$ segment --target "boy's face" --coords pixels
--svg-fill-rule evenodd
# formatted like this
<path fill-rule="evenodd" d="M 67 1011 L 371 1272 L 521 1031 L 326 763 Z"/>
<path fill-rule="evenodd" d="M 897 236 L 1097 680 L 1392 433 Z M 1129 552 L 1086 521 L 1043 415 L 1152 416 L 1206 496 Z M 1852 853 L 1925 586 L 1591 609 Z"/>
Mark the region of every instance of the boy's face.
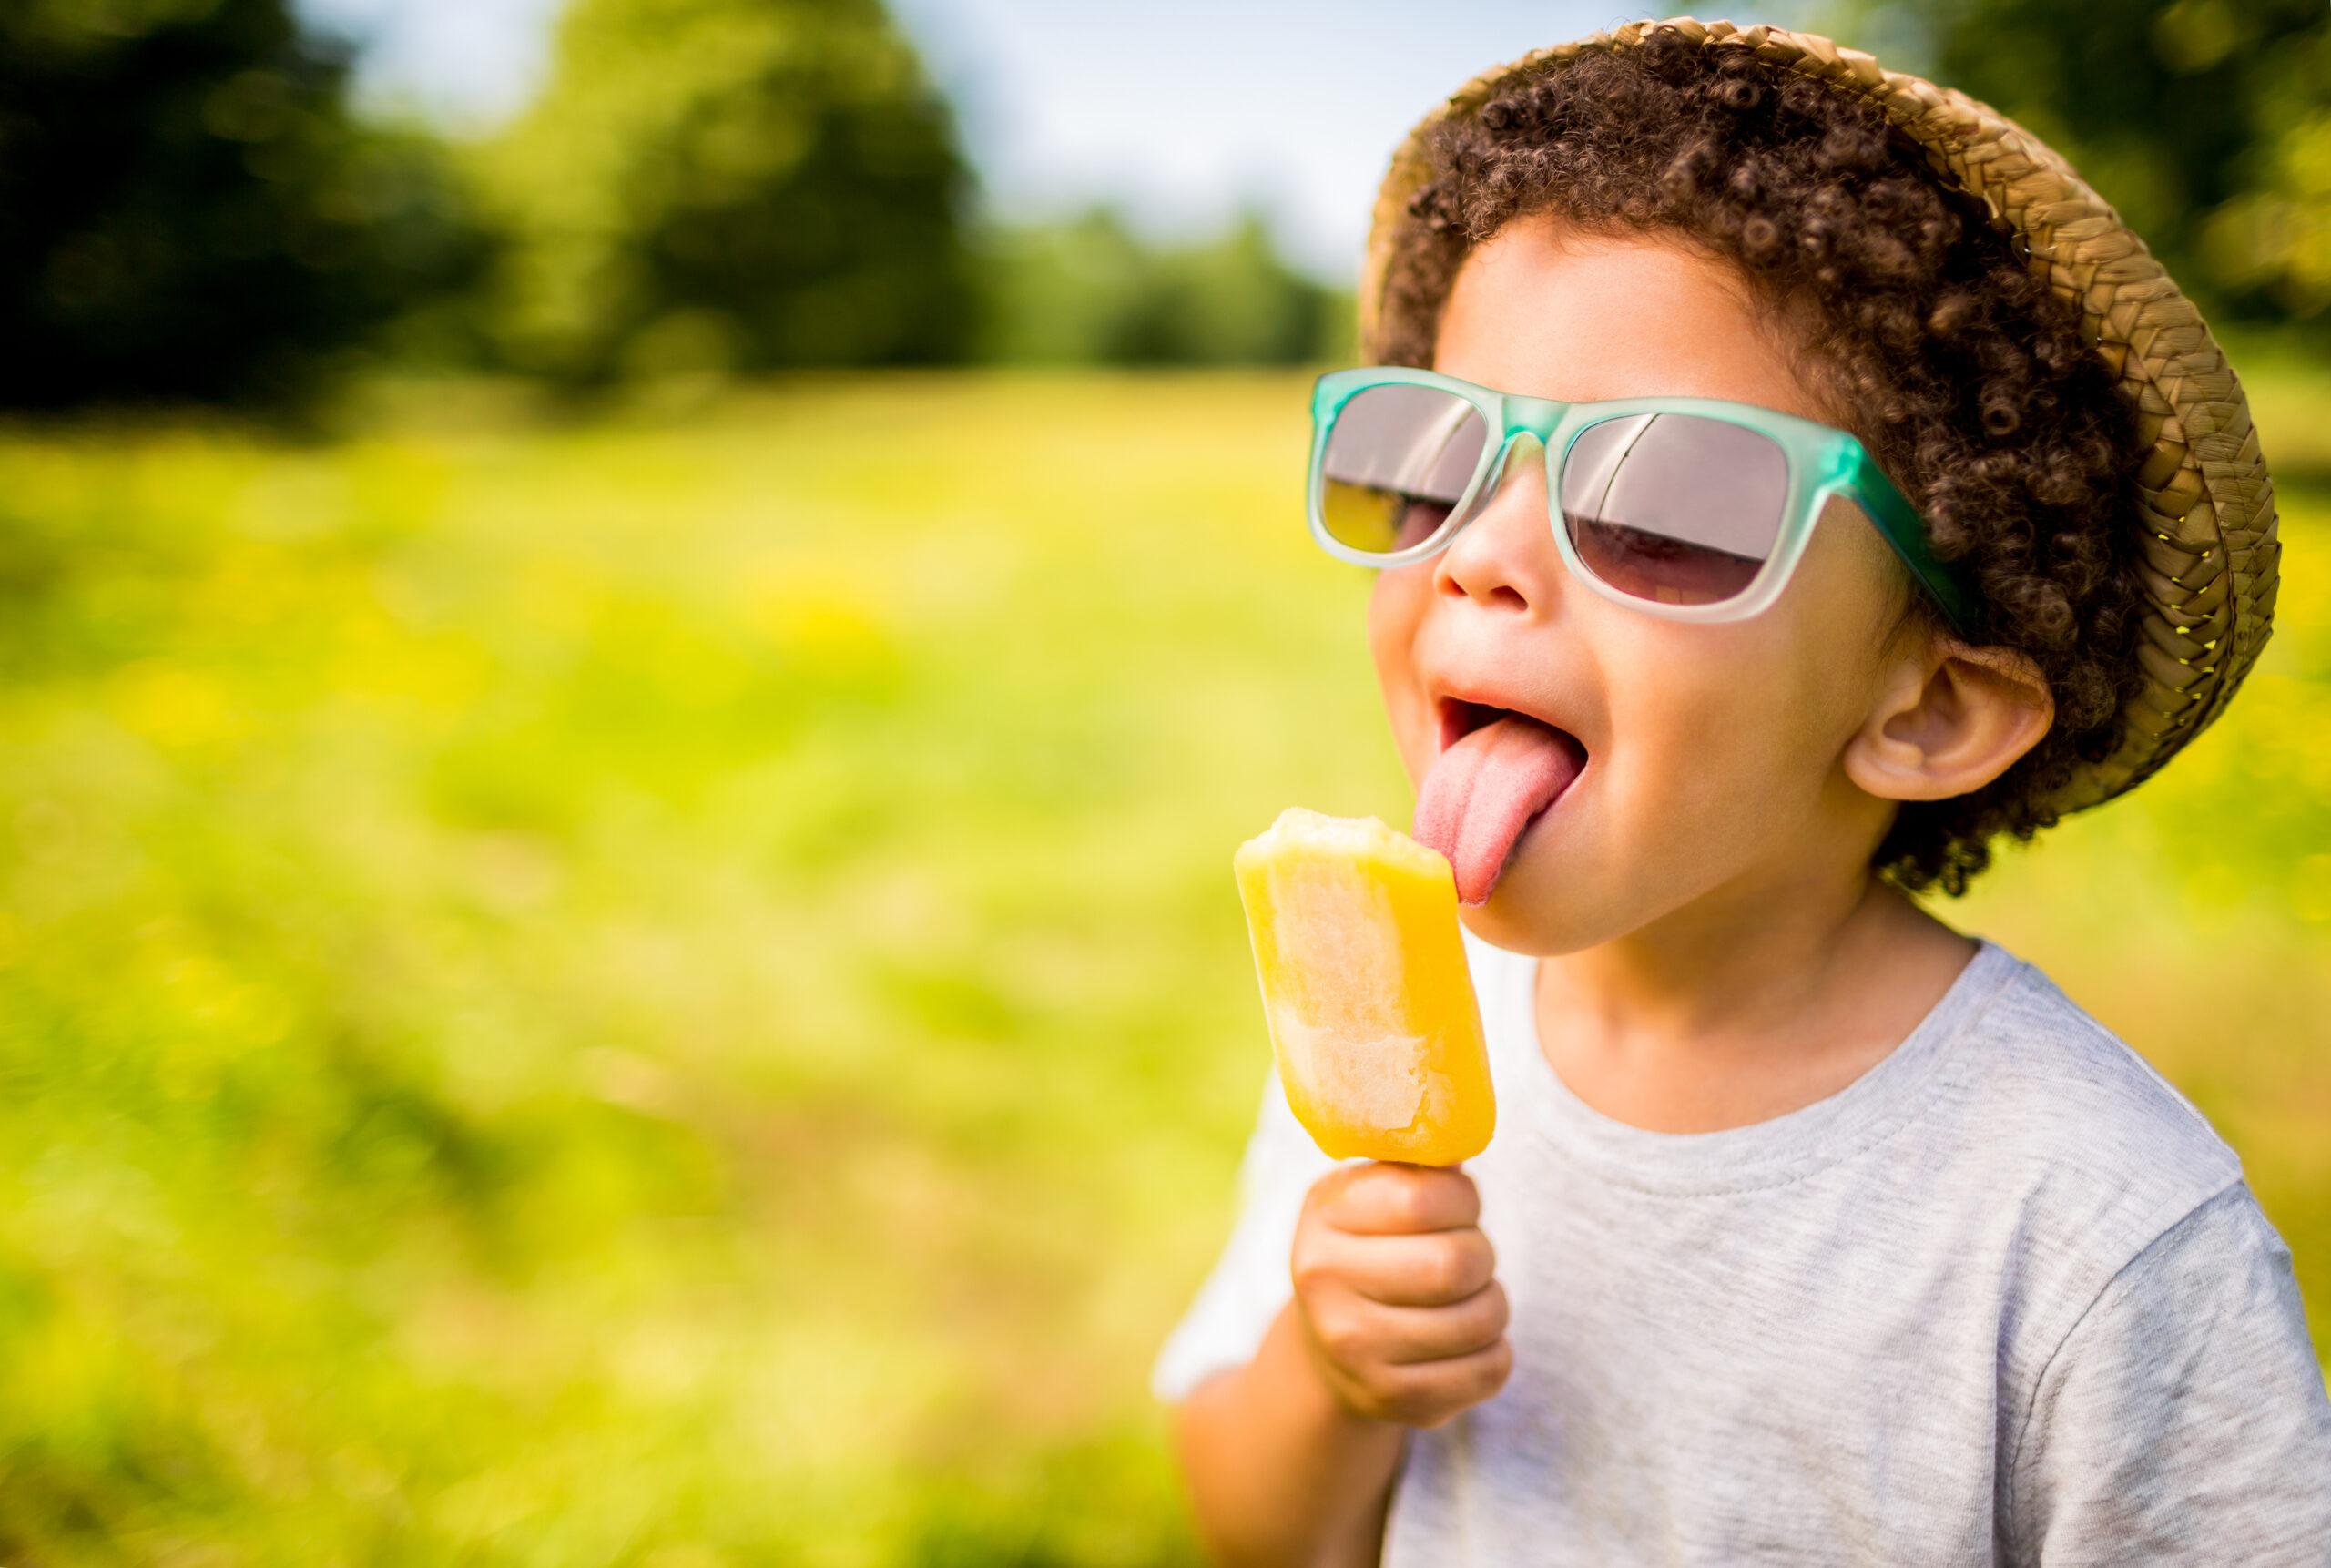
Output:
<path fill-rule="evenodd" d="M 1446 746 L 1507 709 L 1566 733 L 1585 759 L 1574 780 L 1522 833 L 1494 893 L 1465 919 L 1481 935 L 1510 950 L 1552 955 L 1597 945 L 1664 920 L 1751 918 L 1808 877 L 1857 873 L 1894 809 L 1847 779 L 1840 758 L 1880 697 L 1908 582 L 1870 524 L 1845 503 L 1832 503 L 1780 602 L 1748 621 L 1710 625 L 1666 621 L 1606 600 L 1570 578 L 1551 534 L 1541 453 L 1524 443 L 1529 461 L 1509 463 L 1501 490 L 1436 558 L 1379 574 L 1369 613 L 1370 647 L 1406 767 L 1420 784 Z M 1657 238 L 1585 235 L 1545 219 L 1512 224 L 1466 260 L 1446 305 L 1434 369 L 1509 392 L 1573 402 L 1674 394 L 1731 400 L 1835 423 L 1794 368 L 1788 343 L 1727 266 Z"/>

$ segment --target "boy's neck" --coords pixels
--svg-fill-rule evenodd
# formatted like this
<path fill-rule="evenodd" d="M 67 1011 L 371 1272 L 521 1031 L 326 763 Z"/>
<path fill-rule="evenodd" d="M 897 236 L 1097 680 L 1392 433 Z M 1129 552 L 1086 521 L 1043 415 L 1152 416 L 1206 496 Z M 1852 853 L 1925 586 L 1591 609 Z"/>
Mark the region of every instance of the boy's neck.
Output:
<path fill-rule="evenodd" d="M 1566 1086 L 1593 1110 L 1626 1125 L 1667 1134 L 1717 1131 L 1772 1119 L 1838 1093 L 1891 1052 L 1933 1008 L 1977 951 L 1977 944 L 1934 920 L 1898 891 L 1859 869 L 1852 877 L 1736 900 L 1711 900 L 1611 943 L 1541 962 L 1535 1012 L 1542 1051 Z"/>

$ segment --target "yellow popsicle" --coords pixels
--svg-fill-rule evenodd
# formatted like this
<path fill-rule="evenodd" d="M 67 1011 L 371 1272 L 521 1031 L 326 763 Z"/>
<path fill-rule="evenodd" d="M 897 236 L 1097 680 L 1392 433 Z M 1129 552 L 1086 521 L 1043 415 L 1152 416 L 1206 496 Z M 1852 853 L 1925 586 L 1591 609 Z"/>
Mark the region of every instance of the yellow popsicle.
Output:
<path fill-rule="evenodd" d="M 1496 1112 L 1479 1012 L 1461 938 L 1452 871 L 1446 859 L 1373 819 L 1342 819 L 1291 808 L 1267 832 L 1238 849 L 1234 863 L 1250 932 L 1277 1067 L 1291 1109 L 1326 1154 L 1437 1166 L 1455 1164 L 1487 1147 Z"/>

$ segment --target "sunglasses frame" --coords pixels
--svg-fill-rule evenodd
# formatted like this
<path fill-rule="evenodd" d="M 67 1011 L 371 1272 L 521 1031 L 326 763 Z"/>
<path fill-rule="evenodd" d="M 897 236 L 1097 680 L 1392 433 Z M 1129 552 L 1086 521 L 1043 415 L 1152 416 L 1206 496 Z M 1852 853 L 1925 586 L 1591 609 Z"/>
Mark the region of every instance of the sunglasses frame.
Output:
<path fill-rule="evenodd" d="M 1747 619 L 1770 607 L 1785 590 L 1831 496 L 1854 502 L 1959 635 L 1972 640 L 1980 636 L 1980 601 L 1960 574 L 1933 555 L 1917 511 L 1854 436 L 1843 430 L 1754 405 L 1699 398 L 1661 397 L 1575 403 L 1510 394 L 1437 372 L 1391 365 L 1330 372 L 1316 382 L 1312 402 L 1313 440 L 1306 503 L 1310 531 L 1320 546 L 1338 559 L 1369 567 L 1396 567 L 1427 560 L 1447 548 L 1468 523 L 1492 474 L 1502 473 L 1512 443 L 1525 434 L 1539 440 L 1544 449 L 1549 519 L 1560 555 L 1572 575 L 1604 598 L 1664 619 L 1715 624 Z M 1772 440 L 1787 465 L 1788 494 L 1772 551 L 1742 593 L 1715 603 L 1674 604 L 1635 596 L 1604 581 L 1582 562 L 1560 511 L 1560 478 L 1571 447 L 1586 429 L 1610 419 L 1660 412 L 1693 415 L 1746 428 Z M 1328 532 L 1324 517 L 1325 455 L 1337 414 L 1362 391 L 1397 384 L 1440 390 L 1471 403 L 1498 439 L 1485 443 L 1476 470 L 1442 525 L 1424 542 L 1401 551 L 1376 554 L 1344 545 Z"/>

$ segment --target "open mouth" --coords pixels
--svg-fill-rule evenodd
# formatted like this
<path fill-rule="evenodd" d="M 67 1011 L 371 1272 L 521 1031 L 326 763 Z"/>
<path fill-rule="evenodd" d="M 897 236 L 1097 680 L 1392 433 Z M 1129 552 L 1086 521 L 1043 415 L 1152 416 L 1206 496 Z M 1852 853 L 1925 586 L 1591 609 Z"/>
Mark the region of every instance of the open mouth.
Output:
<path fill-rule="evenodd" d="M 1587 752 L 1574 736 L 1532 716 L 1488 705 L 1451 699 L 1440 704 L 1440 754 L 1420 788 L 1412 836 L 1451 860 L 1460 901 L 1473 907 L 1487 902 L 1532 824 L 1553 806 L 1583 769 Z"/>

